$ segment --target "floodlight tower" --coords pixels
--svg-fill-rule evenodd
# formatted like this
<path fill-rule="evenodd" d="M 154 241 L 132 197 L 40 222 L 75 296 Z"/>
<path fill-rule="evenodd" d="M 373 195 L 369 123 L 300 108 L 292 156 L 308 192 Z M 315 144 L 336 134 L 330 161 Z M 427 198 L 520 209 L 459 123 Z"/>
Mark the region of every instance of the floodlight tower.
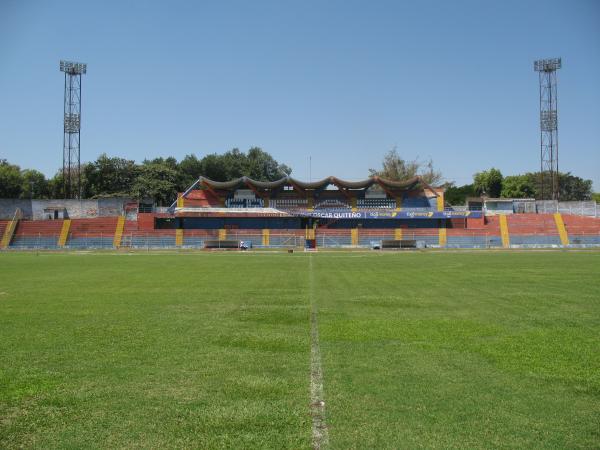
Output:
<path fill-rule="evenodd" d="M 548 197 L 554 200 L 558 200 L 559 194 L 558 151 L 558 125 L 557 102 L 557 70 L 561 68 L 561 58 L 548 59 L 538 60 L 534 62 L 534 69 L 539 75 L 540 103 L 540 148 L 541 164 L 540 168 L 541 186 L 541 199 Z"/>
<path fill-rule="evenodd" d="M 81 198 L 80 150 L 81 101 L 81 75 L 86 73 L 87 68 L 87 64 L 60 60 L 60 71 L 65 73 L 64 96 L 64 125 L 63 148 L 63 181 L 65 198 Z"/>

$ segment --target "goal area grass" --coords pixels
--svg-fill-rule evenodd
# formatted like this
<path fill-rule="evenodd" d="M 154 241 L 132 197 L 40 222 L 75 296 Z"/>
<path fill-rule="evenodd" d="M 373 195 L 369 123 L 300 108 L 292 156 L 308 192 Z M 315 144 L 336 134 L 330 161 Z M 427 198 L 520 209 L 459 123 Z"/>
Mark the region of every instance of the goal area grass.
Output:
<path fill-rule="evenodd" d="M 476 252 L 356 252 L 306 253 L 262 252 L 234 253 L 0 253 L 0 448 L 82 448 L 313 448 L 315 444 L 311 391 L 311 348 L 318 344 L 324 407 L 322 422 L 328 433 L 328 448 L 595 448 L 600 443 L 600 251 Z"/>

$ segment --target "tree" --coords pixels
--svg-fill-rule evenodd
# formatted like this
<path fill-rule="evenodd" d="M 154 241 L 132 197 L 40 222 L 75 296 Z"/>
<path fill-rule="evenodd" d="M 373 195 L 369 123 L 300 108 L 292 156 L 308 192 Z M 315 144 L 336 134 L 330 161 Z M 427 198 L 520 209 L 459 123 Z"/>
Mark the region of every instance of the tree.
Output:
<path fill-rule="evenodd" d="M 593 183 L 592 180 L 585 180 L 580 177 L 575 176 L 568 172 L 566 173 L 559 173 L 559 197 L 561 201 L 578 201 L 591 200 L 593 191 L 592 188 Z"/>
<path fill-rule="evenodd" d="M 506 198 L 535 198 L 535 185 L 532 181 L 530 176 L 526 175 L 516 175 L 504 177 L 502 184 L 501 197 Z"/>
<path fill-rule="evenodd" d="M 207 155 L 200 160 L 194 160 L 195 156 L 189 156 L 180 163 L 178 171 L 182 172 L 182 177 L 190 181 L 189 185 L 201 175 L 216 181 L 228 181 L 232 179 L 247 176 L 258 181 L 273 181 L 281 178 L 286 175 L 288 175 L 293 171 L 287 165 L 278 163 L 270 154 L 257 147 L 253 147 L 246 153 L 240 151 L 239 149 L 235 148 L 221 155 L 215 154 L 211 154 Z M 195 176 L 191 177 L 190 169 L 195 171 Z"/>
<path fill-rule="evenodd" d="M 132 192 L 138 199 L 148 198 L 152 198 L 158 205 L 167 206 L 176 198 L 177 192 L 177 171 L 172 168 L 168 163 L 164 162 L 144 161 L 139 170 L 139 174 L 133 183 Z"/>
<path fill-rule="evenodd" d="M 559 173 L 559 197 L 560 201 L 583 201 L 592 199 L 592 181 L 583 179 L 569 173 Z M 533 187 L 533 195 L 537 200 L 542 200 L 541 181 L 540 172 L 532 172 L 522 175 L 528 179 L 528 183 Z M 544 192 L 544 199 L 549 199 L 551 194 L 547 186 Z M 545 180 L 550 180 L 548 175 Z"/>
<path fill-rule="evenodd" d="M 486 171 L 479 172 L 474 175 L 474 186 L 475 190 L 478 195 L 484 195 L 488 197 L 495 198 L 500 196 L 502 189 L 503 177 L 501 172 L 498 169 L 492 168 Z"/>
<path fill-rule="evenodd" d="M 181 190 L 185 189 L 198 179 L 198 178 L 203 172 L 203 165 L 201 160 L 197 158 L 196 154 L 190 154 L 192 155 L 187 155 L 179 162 L 178 169 L 179 182 Z"/>
<path fill-rule="evenodd" d="M 455 183 L 447 183 L 445 187 L 444 199 L 447 204 L 452 205 L 465 205 L 468 197 L 474 197 L 478 194 L 475 191 L 473 184 L 469 184 L 458 187 L 453 184 Z"/>
<path fill-rule="evenodd" d="M 161 157 L 153 158 L 155 159 L 149 160 L 145 159 L 142 164 L 156 164 L 165 166 L 170 168 L 174 170 L 178 170 L 178 164 L 177 159 L 171 156 L 165 158 Z"/>
<path fill-rule="evenodd" d="M 64 181 L 62 170 L 58 170 L 52 178 L 48 180 L 48 197 L 56 199 L 62 198 L 66 198 L 65 190 Z M 86 182 L 84 167 L 81 168 L 81 174 L 82 198 L 88 198 L 85 190 Z M 77 176 L 76 168 L 74 168 L 72 174 L 75 180 Z"/>
<path fill-rule="evenodd" d="M 204 157 L 201 161 L 202 167 L 201 173 L 198 174 L 206 177 L 212 180 L 217 181 L 227 181 L 229 176 L 227 167 L 226 162 L 222 156 L 217 154 L 209 154 Z"/>
<path fill-rule="evenodd" d="M 49 198 L 54 198 L 56 199 L 61 198 L 65 198 L 64 185 L 64 180 L 63 175 L 60 169 L 52 178 L 48 180 L 48 192 Z"/>
<path fill-rule="evenodd" d="M 291 173 L 291 168 L 284 164 L 279 164 L 269 153 L 265 152 L 259 147 L 253 147 L 248 151 L 247 158 L 247 170 L 246 172 L 250 178 L 259 181 L 275 181 Z"/>
<path fill-rule="evenodd" d="M 6 159 L 0 159 L 0 198 L 18 198 L 22 192 L 23 181 L 20 168 L 19 166 L 10 164 Z"/>
<path fill-rule="evenodd" d="M 600 193 L 593 193 L 592 196 L 592 200 L 596 202 L 596 203 L 600 203 Z"/>
<path fill-rule="evenodd" d="M 32 198 L 39 199 L 48 198 L 49 190 L 48 182 L 43 174 L 37 170 L 27 169 L 21 172 L 22 181 L 21 198 Z"/>
<path fill-rule="evenodd" d="M 382 170 L 369 169 L 370 176 L 378 176 L 389 180 L 398 181 L 402 181 L 420 175 L 426 183 L 434 186 L 439 185 L 443 178 L 441 172 L 434 170 L 433 163 L 431 160 L 422 162 L 417 159 L 408 161 L 402 158 L 398 153 L 396 147 L 385 154 L 382 164 Z"/>
<path fill-rule="evenodd" d="M 104 153 L 98 157 L 96 161 L 84 165 L 83 172 L 85 180 L 84 187 L 84 197 L 89 198 L 107 196 L 126 196 L 130 195 L 132 186 L 138 174 L 138 168 L 134 161 L 116 157 L 109 157 Z"/>
<path fill-rule="evenodd" d="M 242 152 L 239 149 L 235 148 L 227 152 L 222 155 L 227 172 L 227 179 L 229 180 L 241 177 L 247 174 L 248 169 L 247 158 L 246 154 Z"/>

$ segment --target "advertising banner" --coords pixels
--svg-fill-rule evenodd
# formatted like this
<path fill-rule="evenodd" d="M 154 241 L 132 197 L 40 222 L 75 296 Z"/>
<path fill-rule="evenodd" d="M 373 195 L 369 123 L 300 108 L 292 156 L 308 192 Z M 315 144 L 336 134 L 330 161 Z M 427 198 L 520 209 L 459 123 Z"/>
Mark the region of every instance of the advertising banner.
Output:
<path fill-rule="evenodd" d="M 316 218 L 339 219 L 432 219 L 471 218 L 481 218 L 481 211 L 388 211 L 359 211 L 353 212 L 346 210 L 320 210 L 318 211 L 308 211 L 294 212 L 294 216 Z"/>

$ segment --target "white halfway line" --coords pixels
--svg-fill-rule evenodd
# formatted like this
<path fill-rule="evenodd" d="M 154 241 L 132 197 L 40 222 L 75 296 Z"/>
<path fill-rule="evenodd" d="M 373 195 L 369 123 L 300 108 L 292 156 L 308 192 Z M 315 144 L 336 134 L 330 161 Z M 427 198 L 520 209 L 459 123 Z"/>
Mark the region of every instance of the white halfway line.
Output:
<path fill-rule="evenodd" d="M 314 282 L 313 261 L 312 254 L 309 257 L 309 288 L 310 310 L 311 333 L 310 337 L 311 343 L 310 387 L 310 397 L 311 402 L 310 406 L 312 419 L 312 441 L 313 449 L 317 450 L 327 448 L 328 444 L 328 432 L 325 417 L 325 406 L 323 390 L 323 377 L 320 352 L 318 324 L 318 306 L 316 302 L 314 291 Z"/>

